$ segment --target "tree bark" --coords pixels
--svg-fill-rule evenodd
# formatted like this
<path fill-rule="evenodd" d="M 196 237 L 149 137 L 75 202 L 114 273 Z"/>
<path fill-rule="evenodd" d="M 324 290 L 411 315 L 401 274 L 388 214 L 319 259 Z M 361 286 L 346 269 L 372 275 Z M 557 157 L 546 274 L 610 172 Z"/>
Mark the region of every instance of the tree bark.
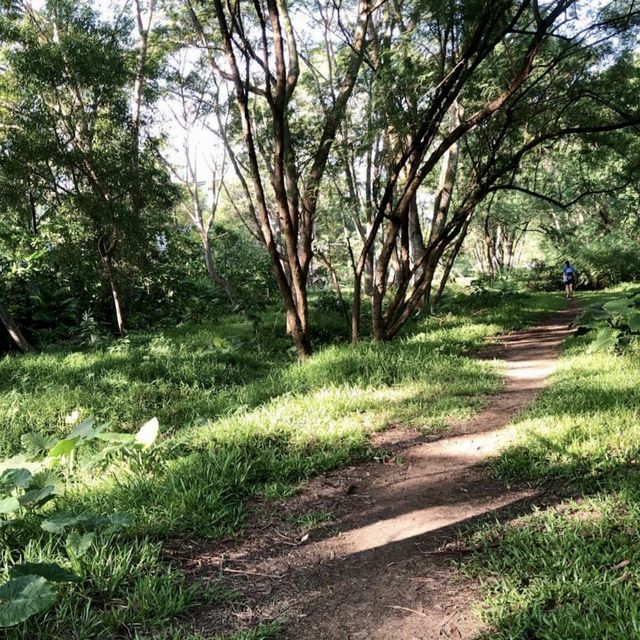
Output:
<path fill-rule="evenodd" d="M 5 327 L 14 342 L 22 352 L 27 353 L 33 351 L 33 348 L 23 335 L 19 327 L 6 309 L 5 309 L 0 302 L 0 321 Z"/>
<path fill-rule="evenodd" d="M 208 274 L 214 283 L 221 287 L 233 307 L 238 307 L 238 301 L 233 287 L 227 278 L 217 271 L 214 264 L 213 256 L 209 234 L 205 228 L 199 228 L 200 233 L 205 263 Z"/>
<path fill-rule="evenodd" d="M 443 157 L 437 192 L 435 197 L 433 219 L 429 235 L 428 246 L 432 245 L 436 238 L 440 237 L 444 228 L 449 210 L 456 178 L 459 154 L 459 141 L 456 141 L 448 148 Z M 452 128 L 454 129 L 460 125 L 464 111 L 463 107 L 459 105 L 455 100 L 451 108 L 452 118 Z"/>
<path fill-rule="evenodd" d="M 351 330 L 351 342 L 353 346 L 359 341 L 361 328 L 361 316 L 362 294 L 362 273 L 355 273 L 354 278 L 353 303 L 352 307 Z"/>
<path fill-rule="evenodd" d="M 467 236 L 468 229 L 472 214 L 468 218 L 457 239 L 452 249 L 447 256 L 444 264 L 442 276 L 437 289 L 431 301 L 431 310 L 435 309 L 439 304 L 450 276 L 454 264 Z"/>
<path fill-rule="evenodd" d="M 105 274 L 111 290 L 118 331 L 121 336 L 126 334 L 123 308 L 118 283 L 113 265 L 113 251 L 115 247 L 113 241 L 108 247 L 104 241 L 99 241 L 99 252 L 103 263 Z"/>

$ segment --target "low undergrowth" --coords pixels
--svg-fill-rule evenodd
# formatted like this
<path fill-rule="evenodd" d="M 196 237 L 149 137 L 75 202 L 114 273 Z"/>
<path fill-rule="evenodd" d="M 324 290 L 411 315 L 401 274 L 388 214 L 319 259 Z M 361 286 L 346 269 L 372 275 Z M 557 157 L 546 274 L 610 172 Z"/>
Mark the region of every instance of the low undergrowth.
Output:
<path fill-rule="evenodd" d="M 132 515 L 128 528 L 112 537 L 97 536 L 78 581 L 59 586 L 56 607 L 4 632 L 13 640 L 137 638 L 189 637 L 184 621 L 194 607 L 220 597 L 219 591 L 188 583 L 178 569 L 169 567 L 162 557 L 162 541 L 167 538 L 240 536 L 251 498 L 259 494 L 266 499 L 291 495 L 307 477 L 339 465 L 383 455 L 369 445 L 368 435 L 391 424 L 411 425 L 427 432 L 441 429 L 449 420 L 470 415 L 502 384 L 495 365 L 465 356 L 489 336 L 530 321 L 536 314 L 563 304 L 557 296 L 515 296 L 458 301 L 458 310 L 416 322 L 403 338 L 389 344 L 328 344 L 302 365 L 287 353 L 277 327 L 235 318 L 153 334 L 135 335 L 107 346 L 80 351 L 52 350 L 45 353 L 0 360 L 0 448 L 7 456 L 21 449 L 20 437 L 30 431 L 48 437 L 68 434 L 71 422 L 93 415 L 110 431 L 131 431 L 154 415 L 162 427 L 159 441 L 142 456 L 116 457 L 97 467 L 76 465 L 72 480 L 49 508 L 48 515 L 125 512 Z M 4 577 L 16 562 L 60 562 L 59 546 L 44 532 L 34 527 L 27 543 L 5 538 L 0 544 Z M 271 638 L 277 626 L 269 626 L 239 635 L 237 640 Z"/>
<path fill-rule="evenodd" d="M 483 579 L 489 596 L 482 613 L 491 629 L 485 637 L 495 639 L 578 640 L 596 638 L 625 640 L 640 637 L 640 553 L 637 542 L 640 529 L 640 363 L 633 343 L 623 352 L 595 352 L 590 347 L 594 336 L 588 334 L 571 340 L 567 345 L 559 369 L 544 392 L 517 425 L 521 432 L 520 439 L 491 464 L 492 473 L 509 482 L 527 481 L 553 488 L 553 494 L 569 496 L 556 504 L 511 521 L 486 527 L 471 537 L 477 551 L 468 570 Z"/>

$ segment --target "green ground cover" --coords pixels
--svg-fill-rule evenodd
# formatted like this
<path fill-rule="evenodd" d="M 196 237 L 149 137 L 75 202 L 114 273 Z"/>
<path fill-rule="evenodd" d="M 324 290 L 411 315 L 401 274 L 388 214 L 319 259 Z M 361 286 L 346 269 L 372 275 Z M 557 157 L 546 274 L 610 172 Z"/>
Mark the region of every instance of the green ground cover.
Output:
<path fill-rule="evenodd" d="M 640 353 L 637 343 L 622 353 L 590 353 L 591 334 L 568 340 L 559 368 L 545 391 L 517 424 L 521 434 L 518 441 L 490 464 L 493 474 L 509 482 L 527 481 L 549 487 L 557 498 L 554 505 L 501 524 L 491 524 L 472 536 L 477 552 L 468 570 L 484 579 L 489 598 L 482 612 L 491 629 L 486 638 L 501 639 L 577 640 L 590 638 L 627 640 L 640 637 L 640 391 Z"/>
<path fill-rule="evenodd" d="M 308 476 L 347 463 L 382 455 L 369 445 L 368 435 L 391 424 L 412 425 L 429 432 L 441 429 L 448 420 L 471 415 L 502 382 L 494 365 L 467 356 L 489 336 L 530 323 L 539 314 L 564 305 L 559 295 L 480 295 L 451 301 L 439 316 L 416 321 L 403 338 L 387 345 L 329 343 L 333 318 L 325 320 L 324 344 L 311 359 L 301 364 L 284 348 L 280 328 L 268 314 L 258 322 L 229 317 L 205 324 L 187 325 L 153 334 L 141 334 L 80 352 L 58 347 L 39 354 L 0 359 L 0 449 L 6 457 L 19 451 L 24 433 L 63 436 L 71 430 L 67 417 L 74 413 L 77 420 L 92 414 L 111 431 L 133 431 L 154 415 L 160 420 L 161 438 L 153 448 L 130 455 L 115 454 L 96 466 L 93 455 L 79 453 L 72 473 L 66 473 L 63 494 L 44 508 L 44 515 L 27 513 L 19 526 L 0 529 L 4 579 L 17 562 L 55 562 L 73 569 L 81 580 L 59 586 L 57 606 L 4 633 L 13 640 L 188 637 L 181 625 L 190 612 L 210 599 L 233 597 L 219 590 L 188 584 L 178 567 L 169 567 L 162 556 L 162 540 L 184 536 L 213 538 L 240 534 L 251 496 L 280 497 L 291 495 Z M 116 511 L 131 514 L 131 527 L 117 532 L 94 531 L 89 551 L 75 558 L 65 536 L 42 531 L 40 519 L 62 513 L 110 515 Z M 237 639 L 273 636 L 275 627 L 264 627 Z M 78 534 L 87 533 L 79 523 Z"/>

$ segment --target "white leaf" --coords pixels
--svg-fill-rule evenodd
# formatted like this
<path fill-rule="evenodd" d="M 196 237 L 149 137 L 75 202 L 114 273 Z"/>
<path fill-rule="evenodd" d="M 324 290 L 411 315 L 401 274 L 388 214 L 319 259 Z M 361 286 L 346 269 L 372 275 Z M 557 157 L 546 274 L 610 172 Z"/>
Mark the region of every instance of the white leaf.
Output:
<path fill-rule="evenodd" d="M 142 426 L 135 437 L 135 443 L 140 445 L 145 449 L 153 445 L 158 436 L 159 428 L 159 421 L 154 417 Z"/>
<path fill-rule="evenodd" d="M 65 424 L 70 425 L 74 424 L 78 421 L 80 417 L 80 412 L 76 409 L 73 411 L 65 417 Z"/>

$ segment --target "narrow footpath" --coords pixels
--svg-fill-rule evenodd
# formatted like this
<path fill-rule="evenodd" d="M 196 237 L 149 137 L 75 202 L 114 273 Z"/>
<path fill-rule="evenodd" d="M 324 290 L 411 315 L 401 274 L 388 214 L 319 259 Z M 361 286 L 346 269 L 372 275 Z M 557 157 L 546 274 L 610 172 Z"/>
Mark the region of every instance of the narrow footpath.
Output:
<path fill-rule="evenodd" d="M 510 424 L 533 400 L 555 368 L 560 345 L 570 333 L 569 325 L 577 310 L 571 308 L 545 319 L 535 328 L 503 336 L 479 357 L 503 360 L 506 384 L 483 411 L 427 441 L 417 432 L 397 429 L 380 435 L 381 444 L 395 451 L 398 464 L 369 463 L 317 477 L 292 507 L 302 513 L 326 511 L 332 514 L 331 526 L 300 541 L 283 532 L 275 518 L 256 528 L 238 549 L 192 549 L 191 568 L 195 574 L 222 573 L 243 598 L 239 604 L 206 611 L 198 622 L 200 629 L 219 630 L 271 619 L 285 620 L 282 637 L 288 640 L 440 640 L 444 638 L 472 639 L 482 628 L 471 608 L 480 599 L 476 585 L 461 578 L 453 561 L 465 557 L 457 536 L 460 527 L 528 511 L 537 498 L 533 489 L 511 489 L 488 476 L 477 464 L 494 455 L 515 436 Z"/>

